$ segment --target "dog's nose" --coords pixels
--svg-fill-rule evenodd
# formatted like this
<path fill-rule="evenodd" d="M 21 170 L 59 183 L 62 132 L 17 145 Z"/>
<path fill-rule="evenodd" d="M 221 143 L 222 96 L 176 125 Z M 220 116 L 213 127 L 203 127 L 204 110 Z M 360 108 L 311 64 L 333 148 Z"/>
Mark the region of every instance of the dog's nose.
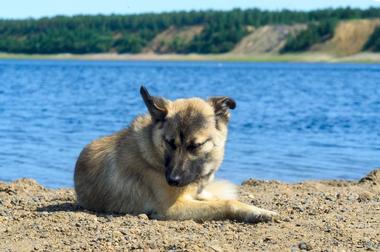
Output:
<path fill-rule="evenodd" d="M 172 186 L 178 186 L 180 184 L 180 180 L 181 180 L 180 176 L 170 176 L 168 179 L 168 184 Z"/>

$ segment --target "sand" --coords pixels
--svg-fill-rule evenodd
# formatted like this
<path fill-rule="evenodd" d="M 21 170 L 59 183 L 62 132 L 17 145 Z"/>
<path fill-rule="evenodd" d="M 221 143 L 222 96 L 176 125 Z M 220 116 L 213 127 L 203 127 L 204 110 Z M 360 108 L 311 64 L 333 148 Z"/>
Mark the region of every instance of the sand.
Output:
<path fill-rule="evenodd" d="M 157 54 L 153 53 L 131 54 L 102 53 L 96 54 L 53 54 L 49 55 L 33 54 L 16 54 L 0 53 L 0 60 L 73 60 L 96 61 L 214 61 L 237 62 L 315 62 L 338 63 L 380 63 L 380 53 L 374 53 L 366 52 L 345 56 L 338 56 L 330 53 L 312 52 L 308 52 L 306 53 L 293 54 L 259 53 L 252 54 L 240 53 L 210 54 L 188 54 L 184 55 L 178 54 Z"/>
<path fill-rule="evenodd" d="M 307 25 L 297 24 L 295 25 L 268 25 L 260 27 L 254 30 L 250 34 L 246 36 L 238 43 L 236 45 L 232 52 L 233 53 L 242 55 L 246 54 L 250 55 L 255 54 L 261 54 L 270 53 L 274 54 L 279 53 L 286 43 L 289 35 L 294 35 L 307 28 Z"/>
<path fill-rule="evenodd" d="M 9 183 L 0 183 L 0 251 L 115 251 L 136 250 L 179 251 L 293 251 L 305 250 L 316 251 L 352 251 L 365 250 L 380 251 L 380 168 L 359 181 L 312 181 L 293 184 L 287 184 L 274 181 L 260 181 L 251 179 L 243 183 L 240 189 L 240 196 L 242 201 L 279 212 L 282 218 L 275 222 L 252 224 L 239 223 L 232 221 L 210 221 L 199 223 L 192 221 L 163 221 L 151 220 L 145 215 L 134 216 L 126 215 L 114 215 L 89 212 L 77 206 L 73 189 L 47 189 L 30 179 L 22 179 Z"/>

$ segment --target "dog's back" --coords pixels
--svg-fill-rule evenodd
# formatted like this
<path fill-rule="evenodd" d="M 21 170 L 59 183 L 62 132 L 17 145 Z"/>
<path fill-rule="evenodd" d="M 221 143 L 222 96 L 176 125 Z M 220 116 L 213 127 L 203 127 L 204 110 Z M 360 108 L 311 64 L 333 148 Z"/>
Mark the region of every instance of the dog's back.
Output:
<path fill-rule="evenodd" d="M 151 195 L 146 190 L 147 186 L 144 183 L 150 175 L 146 168 L 139 152 L 138 145 L 135 141 L 134 132 L 130 129 L 119 132 L 113 135 L 96 140 L 84 148 L 79 157 L 75 169 L 74 180 L 77 199 L 80 205 L 90 210 L 104 212 L 133 213 L 141 213 L 146 208 L 149 212 Z M 126 137 L 130 141 L 123 141 Z"/>

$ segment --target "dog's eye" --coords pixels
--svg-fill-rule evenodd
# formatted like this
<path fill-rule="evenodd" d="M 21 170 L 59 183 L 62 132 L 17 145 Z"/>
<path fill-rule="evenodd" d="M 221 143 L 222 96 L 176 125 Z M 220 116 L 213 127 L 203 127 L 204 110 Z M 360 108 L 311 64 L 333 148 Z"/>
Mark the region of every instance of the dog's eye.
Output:
<path fill-rule="evenodd" d="M 190 151 L 194 151 L 195 150 L 201 146 L 201 144 L 197 143 L 193 143 L 189 145 L 188 145 L 187 149 Z"/>
<path fill-rule="evenodd" d="M 187 148 L 189 151 L 193 151 L 197 149 L 202 146 L 210 140 L 211 139 L 207 139 L 207 140 L 201 143 L 193 143 L 189 144 Z"/>
<path fill-rule="evenodd" d="M 173 149 L 175 150 L 177 146 L 176 147 L 175 140 L 176 139 L 170 139 L 170 140 L 165 138 L 164 140 L 166 143 L 168 145 Z"/>

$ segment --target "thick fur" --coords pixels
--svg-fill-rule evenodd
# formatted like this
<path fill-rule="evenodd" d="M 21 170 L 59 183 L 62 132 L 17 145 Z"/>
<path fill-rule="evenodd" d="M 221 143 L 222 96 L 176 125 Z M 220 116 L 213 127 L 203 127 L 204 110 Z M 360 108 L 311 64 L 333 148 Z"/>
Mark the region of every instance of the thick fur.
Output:
<path fill-rule="evenodd" d="M 98 139 L 86 146 L 81 153 L 76 164 L 74 178 L 77 200 L 82 207 L 95 211 L 135 214 L 145 213 L 153 218 L 181 220 L 186 219 L 193 219 L 198 221 L 209 220 L 231 219 L 248 222 L 254 222 L 271 220 L 276 213 L 239 202 L 236 198 L 236 188 L 230 183 L 223 181 L 213 181 L 214 175 L 223 160 L 225 143 L 227 136 L 227 125 L 230 114 L 229 110 L 235 108 L 235 102 L 227 97 L 214 97 L 207 100 L 195 98 L 170 101 L 163 98 L 150 96 L 147 90 L 142 87 L 141 94 L 150 113 L 136 118 L 129 127 L 109 136 Z"/>
<path fill-rule="evenodd" d="M 238 198 L 236 186 L 230 182 L 222 180 L 213 181 L 204 186 L 201 191 L 197 194 L 196 199 L 201 200 L 215 200 L 213 199 L 222 200 L 234 200 Z"/>

